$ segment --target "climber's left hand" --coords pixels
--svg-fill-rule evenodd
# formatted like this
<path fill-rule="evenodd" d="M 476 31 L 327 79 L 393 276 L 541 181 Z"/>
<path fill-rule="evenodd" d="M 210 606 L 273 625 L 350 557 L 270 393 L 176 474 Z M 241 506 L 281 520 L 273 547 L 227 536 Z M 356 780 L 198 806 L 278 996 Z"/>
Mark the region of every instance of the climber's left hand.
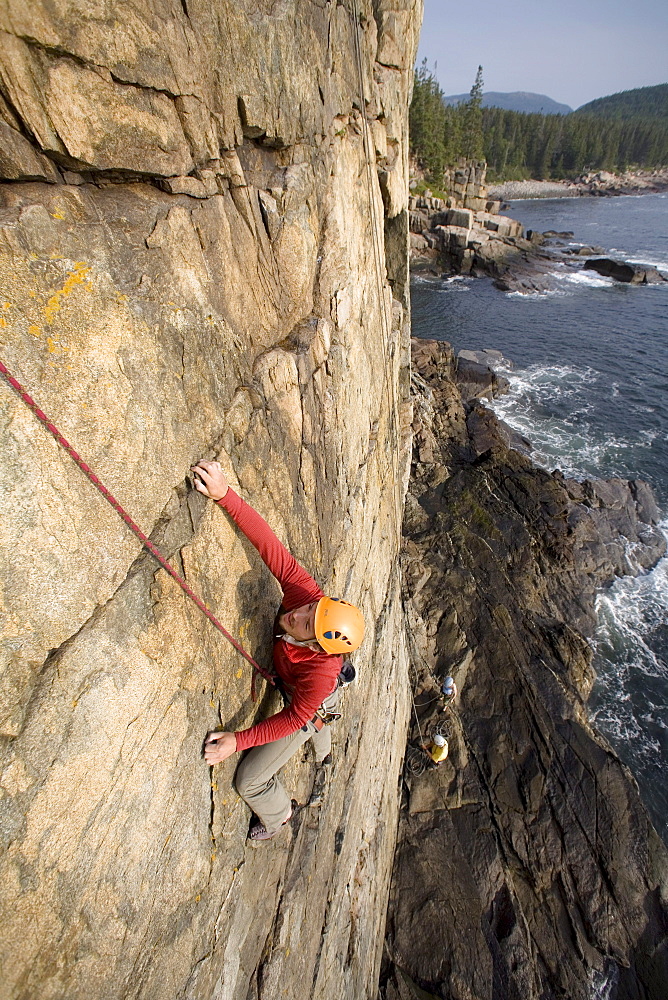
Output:
<path fill-rule="evenodd" d="M 223 761 L 232 755 L 237 749 L 235 732 L 211 732 L 205 740 L 204 757 L 208 765 L 212 766 Z"/>

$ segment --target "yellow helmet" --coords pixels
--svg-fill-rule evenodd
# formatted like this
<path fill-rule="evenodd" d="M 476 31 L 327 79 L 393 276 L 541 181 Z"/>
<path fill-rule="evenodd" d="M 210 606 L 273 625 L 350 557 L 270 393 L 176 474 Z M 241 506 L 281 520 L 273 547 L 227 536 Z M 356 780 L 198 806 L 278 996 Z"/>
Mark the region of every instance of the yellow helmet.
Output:
<path fill-rule="evenodd" d="M 316 610 L 315 619 L 315 631 L 318 642 L 327 653 L 336 655 L 352 652 L 360 646 L 364 637 L 364 621 L 360 610 L 355 606 L 341 599 L 328 597 L 324 597 L 319 600 Z"/>

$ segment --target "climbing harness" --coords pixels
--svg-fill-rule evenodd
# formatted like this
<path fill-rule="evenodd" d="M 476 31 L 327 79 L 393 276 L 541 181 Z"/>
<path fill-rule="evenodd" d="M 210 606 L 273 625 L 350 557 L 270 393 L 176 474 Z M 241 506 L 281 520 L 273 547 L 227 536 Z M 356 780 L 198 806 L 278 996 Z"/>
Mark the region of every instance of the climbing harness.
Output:
<path fill-rule="evenodd" d="M 249 663 L 268 682 L 275 687 L 275 681 L 271 674 L 257 663 L 225 628 L 209 609 L 126 512 L 122 506 L 82 459 L 57 428 L 48 418 L 23 387 L 10 373 L 4 364 L 0 360 L 0 372 L 11 387 L 34 414 L 41 423 L 67 453 L 88 479 L 119 515 L 129 528 L 199 609 Z"/>
<path fill-rule="evenodd" d="M 333 712 L 329 712 L 322 708 L 319 708 L 313 717 L 309 722 L 314 725 L 317 731 L 321 731 L 324 727 L 332 724 L 337 721 L 342 717 L 342 713 Z M 301 727 L 303 731 L 308 732 L 308 723 Z"/>

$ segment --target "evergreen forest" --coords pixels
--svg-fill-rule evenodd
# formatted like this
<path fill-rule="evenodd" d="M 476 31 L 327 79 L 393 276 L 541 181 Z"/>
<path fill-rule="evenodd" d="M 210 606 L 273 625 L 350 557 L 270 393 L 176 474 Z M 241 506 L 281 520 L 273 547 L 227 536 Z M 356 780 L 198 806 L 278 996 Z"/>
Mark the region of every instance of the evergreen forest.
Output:
<path fill-rule="evenodd" d="M 627 119 L 640 117 L 645 119 L 652 118 L 668 120 L 668 83 L 655 86 L 641 88 L 621 92 L 592 101 L 578 108 L 577 114 L 591 114 L 609 118 L 622 119 Z"/>
<path fill-rule="evenodd" d="M 628 92 L 591 103 L 606 106 L 589 113 L 589 106 L 567 115 L 533 114 L 482 106 L 483 81 L 480 67 L 468 101 L 454 106 L 445 104 L 443 91 L 424 61 L 416 71 L 410 117 L 410 135 L 412 151 L 434 185 L 439 188 L 445 169 L 462 157 L 487 160 L 489 180 L 552 179 L 571 178 L 588 171 L 607 170 L 617 172 L 632 168 L 654 168 L 668 165 L 668 112 L 665 106 L 668 85 Z M 642 100 L 643 91 L 650 91 L 646 101 Z M 638 109 L 632 114 L 628 113 L 629 106 Z M 664 114 L 659 113 L 663 99 Z"/>

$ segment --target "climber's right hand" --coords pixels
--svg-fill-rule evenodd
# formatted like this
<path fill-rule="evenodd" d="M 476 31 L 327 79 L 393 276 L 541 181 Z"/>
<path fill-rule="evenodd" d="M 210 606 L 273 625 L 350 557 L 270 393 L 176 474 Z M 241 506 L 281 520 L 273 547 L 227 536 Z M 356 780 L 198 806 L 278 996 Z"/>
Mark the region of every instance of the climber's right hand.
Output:
<path fill-rule="evenodd" d="M 215 501 L 222 499 L 227 493 L 229 486 L 228 482 L 219 462 L 215 461 L 199 460 L 197 464 L 191 468 L 194 478 L 195 488 L 202 494 Z"/>

